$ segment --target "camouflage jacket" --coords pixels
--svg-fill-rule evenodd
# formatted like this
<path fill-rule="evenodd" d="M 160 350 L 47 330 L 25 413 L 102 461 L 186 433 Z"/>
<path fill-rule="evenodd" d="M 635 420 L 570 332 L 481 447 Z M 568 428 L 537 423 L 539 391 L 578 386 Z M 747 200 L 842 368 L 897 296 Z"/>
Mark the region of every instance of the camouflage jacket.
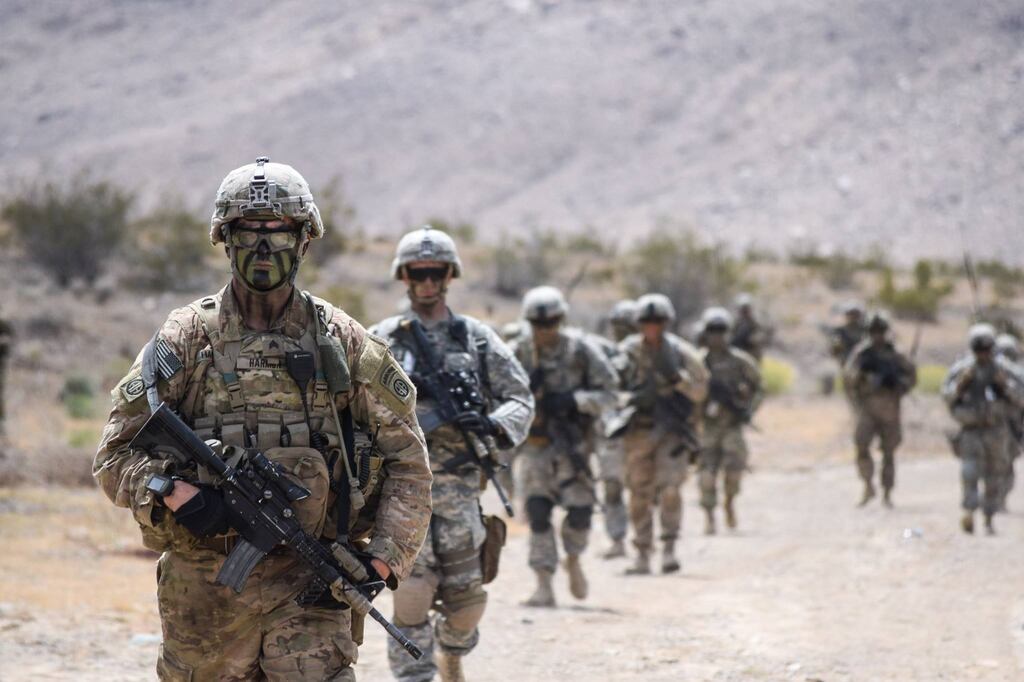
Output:
<path fill-rule="evenodd" d="M 758 360 L 762 357 L 763 351 L 769 340 L 769 330 L 755 318 L 751 317 L 737 316 L 730 338 L 730 345 L 743 351 Z"/>
<path fill-rule="evenodd" d="M 408 574 L 424 539 L 430 514 L 430 476 L 424 441 L 414 414 L 415 393 L 381 340 L 371 336 L 352 318 L 325 302 L 296 291 L 279 322 L 268 332 L 246 330 L 230 285 L 218 293 L 172 312 L 154 338 L 160 363 L 159 396 L 204 438 L 217 437 L 227 444 L 244 445 L 256 440 L 261 451 L 287 451 L 310 445 L 310 430 L 323 433 L 335 449 L 340 441 L 330 401 L 342 412 L 349 407 L 355 427 L 356 451 L 364 451 L 367 470 L 363 491 L 367 505 L 350 513 L 349 537 L 367 543 L 369 553 L 389 564 L 399 580 Z M 93 473 L 102 489 L 116 505 L 131 508 L 143 532 L 144 543 L 156 550 L 194 551 L 198 542 L 167 514 L 153 514 L 155 501 L 143 484 L 151 472 L 166 472 L 172 464 L 127 447 L 150 414 L 141 373 L 142 352 L 128 374 L 112 391 L 113 406 L 95 458 Z M 317 379 L 307 392 L 310 420 L 306 421 L 299 389 L 284 367 L 287 350 L 318 349 L 313 334 L 321 334 L 321 342 L 336 345 L 349 370 L 348 390 L 331 395 L 319 365 Z M 322 526 L 329 535 L 337 520 L 332 492 L 326 502 L 329 518 Z M 335 470 L 322 475 L 341 478 L 342 463 L 335 460 Z M 377 433 L 372 447 L 368 433 Z"/>
<path fill-rule="evenodd" d="M 867 335 L 867 328 L 865 323 L 857 324 L 846 324 L 833 328 L 830 335 L 830 353 L 834 357 L 844 366 L 851 352 Z"/>
<path fill-rule="evenodd" d="M 746 353 L 735 348 L 727 348 L 720 352 L 706 348 L 701 350 L 704 363 L 710 373 L 709 390 L 703 413 L 706 424 L 718 426 L 737 426 L 749 421 L 761 403 L 763 395 L 760 371 L 756 360 Z"/>
<path fill-rule="evenodd" d="M 1008 426 L 1010 420 L 1024 405 L 1024 369 L 1002 357 L 996 357 L 992 363 L 980 366 L 971 353 L 954 363 L 943 383 L 942 394 L 953 417 L 963 428 L 969 429 Z"/>
<path fill-rule="evenodd" d="M 656 349 L 644 342 L 642 334 L 630 335 L 619 344 L 620 354 L 614 362 L 619 373 L 621 388 L 632 394 L 631 405 L 636 408 L 636 415 L 643 419 L 653 419 L 658 403 L 681 402 L 689 404 L 687 420 L 693 425 L 700 425 L 700 410 L 695 408 L 708 397 L 709 374 L 699 351 L 686 341 L 676 335 L 666 332 L 660 347 Z"/>
<path fill-rule="evenodd" d="M 865 339 L 852 350 L 844 368 L 844 386 L 854 402 L 862 405 L 872 402 L 887 402 L 892 403 L 911 391 L 916 384 L 916 367 L 912 361 L 888 342 L 882 347 L 875 347 L 870 339 Z"/>
<path fill-rule="evenodd" d="M 452 315 L 448 320 L 424 325 L 426 335 L 446 371 L 469 373 L 481 387 L 487 406 L 486 414 L 499 428 L 499 444 L 505 448 L 519 445 L 525 440 L 534 412 L 534 402 L 529 387 L 529 379 L 509 348 L 491 328 L 474 318 Z M 449 519 L 464 518 L 464 508 L 468 499 L 474 502 L 481 492 L 481 471 L 467 464 L 465 439 L 457 428 L 449 424 L 442 424 L 425 434 L 434 478 L 433 489 L 434 513 Z M 386 340 L 399 364 L 415 381 L 423 360 L 418 357 L 417 346 L 406 323 L 419 318 L 413 311 L 386 319 L 371 327 L 372 331 Z M 428 424 L 436 423 L 437 403 L 431 396 L 421 395 L 416 406 L 417 414 Z"/>

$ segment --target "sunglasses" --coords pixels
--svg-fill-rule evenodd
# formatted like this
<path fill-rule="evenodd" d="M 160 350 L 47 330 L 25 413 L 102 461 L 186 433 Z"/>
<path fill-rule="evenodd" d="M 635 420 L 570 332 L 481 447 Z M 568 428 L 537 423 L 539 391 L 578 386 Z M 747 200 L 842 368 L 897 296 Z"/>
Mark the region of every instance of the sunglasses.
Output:
<path fill-rule="evenodd" d="M 559 325 L 562 321 L 561 317 L 539 320 L 529 320 L 531 326 L 541 329 L 550 329 Z"/>
<path fill-rule="evenodd" d="M 271 252 L 295 248 L 299 242 L 300 232 L 293 230 L 272 230 L 264 228 L 255 229 L 235 228 L 230 231 L 231 242 L 235 247 L 250 249 L 255 249 L 262 240 L 266 240 Z"/>
<path fill-rule="evenodd" d="M 978 353 L 985 352 L 989 352 L 993 350 L 994 344 L 986 342 L 976 342 L 971 345 L 971 351 Z"/>
<path fill-rule="evenodd" d="M 450 267 L 428 267 L 412 268 L 406 267 L 406 273 L 409 279 L 415 282 L 426 282 L 428 279 L 435 282 L 443 282 L 448 276 L 450 271 Z"/>
<path fill-rule="evenodd" d="M 728 330 L 728 326 L 718 325 L 710 325 L 705 328 L 705 332 L 708 334 L 725 334 Z"/>
<path fill-rule="evenodd" d="M 659 317 L 644 317 L 637 320 L 638 324 L 662 324 L 667 322 L 667 318 Z"/>

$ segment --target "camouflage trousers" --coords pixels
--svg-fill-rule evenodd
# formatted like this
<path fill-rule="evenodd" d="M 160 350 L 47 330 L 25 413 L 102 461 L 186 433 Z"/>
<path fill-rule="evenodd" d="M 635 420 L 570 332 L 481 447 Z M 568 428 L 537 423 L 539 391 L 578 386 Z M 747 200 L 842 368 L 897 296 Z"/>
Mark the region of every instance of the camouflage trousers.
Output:
<path fill-rule="evenodd" d="M 449 518 L 434 514 L 422 549 L 415 562 L 411 576 L 401 583 L 394 596 L 394 622 L 425 654 L 419 661 L 414 659 L 394 640 L 388 637 L 388 662 L 395 679 L 409 682 L 432 681 L 437 672 L 434 650 L 437 644 L 446 654 L 461 656 L 470 653 L 479 641 L 479 625 L 485 610 L 487 595 L 482 586 L 480 552 L 485 536 L 485 530 L 480 515 L 477 497 L 473 494 L 464 496 L 457 508 L 459 514 L 450 513 L 454 502 L 441 497 L 446 513 L 460 518 Z M 432 623 L 430 616 L 432 610 L 436 612 Z"/>
<path fill-rule="evenodd" d="M 523 488 L 526 511 L 530 526 L 529 566 L 536 570 L 555 572 L 558 562 L 558 549 L 552 522 L 553 511 L 556 505 L 567 510 L 560 531 L 563 548 L 568 555 L 581 555 L 588 543 L 593 508 L 596 498 L 594 483 L 588 472 L 578 471 L 567 454 L 550 445 L 527 444 L 522 448 L 523 466 Z"/>
<path fill-rule="evenodd" d="M 732 424 L 716 424 L 712 422 L 706 422 L 701 441 L 702 448 L 699 459 L 699 484 L 701 492 L 701 505 L 706 509 L 713 509 L 717 502 L 717 481 L 720 470 L 722 472 L 724 493 L 727 499 L 735 497 L 740 491 L 742 477 L 747 465 L 748 451 L 741 426 Z"/>
<path fill-rule="evenodd" d="M 626 472 L 626 485 L 629 491 L 629 517 L 634 530 L 634 544 L 640 552 L 649 552 L 653 545 L 653 517 L 655 505 L 659 506 L 661 534 L 661 540 L 671 542 L 678 538 L 682 517 L 681 485 L 685 482 L 688 462 L 687 454 L 682 451 L 680 437 L 662 429 L 631 426 L 624 436 Z"/>
<path fill-rule="evenodd" d="M 874 463 L 870 449 L 876 437 L 879 441 L 882 458 L 880 481 L 882 488 L 887 490 L 893 488 L 895 481 L 895 452 L 902 440 L 900 414 L 898 410 L 883 415 L 876 411 L 857 408 L 854 411 L 856 421 L 854 439 L 857 455 L 856 463 L 860 477 L 867 483 L 872 483 L 874 472 Z"/>
<path fill-rule="evenodd" d="M 226 557 L 208 549 L 186 555 L 168 552 L 160 558 L 157 571 L 158 597 L 163 637 L 157 668 L 158 678 L 167 681 L 328 680 L 356 680 L 351 666 L 357 659 L 357 644 L 352 640 L 350 610 L 302 608 L 293 601 L 312 576 L 310 570 L 288 555 L 270 554 L 255 568 L 241 594 L 213 582 Z"/>
<path fill-rule="evenodd" d="M 986 516 L 991 516 L 998 510 L 1005 487 L 1005 480 L 1010 463 L 1008 442 L 1010 435 L 1007 427 L 999 427 L 968 429 L 962 430 L 959 436 L 958 453 L 961 461 L 962 505 L 963 509 L 972 511 L 980 507 Z M 979 482 L 984 485 L 983 497 L 979 495 Z"/>
<path fill-rule="evenodd" d="M 626 537 L 628 519 L 624 496 L 624 455 L 622 439 L 597 438 L 596 448 L 600 477 L 603 489 L 603 508 L 606 532 L 612 540 L 620 541 Z"/>

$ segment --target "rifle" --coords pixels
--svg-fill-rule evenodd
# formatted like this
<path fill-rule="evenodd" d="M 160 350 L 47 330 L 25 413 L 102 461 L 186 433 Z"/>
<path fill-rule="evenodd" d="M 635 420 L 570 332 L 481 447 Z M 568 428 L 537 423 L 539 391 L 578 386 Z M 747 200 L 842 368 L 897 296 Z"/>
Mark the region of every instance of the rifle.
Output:
<path fill-rule="evenodd" d="M 423 652 L 370 603 L 385 586 L 350 549 L 336 542 L 327 546 L 303 530 L 290 503 L 309 497 L 309 491 L 285 477 L 280 466 L 272 462 L 261 452 L 252 449 L 235 467 L 226 463 L 207 442 L 202 441 L 166 404 L 161 403 L 129 445 L 152 454 L 170 454 L 180 466 L 201 465 L 219 477 L 219 483 L 228 511 L 228 524 L 242 536 L 228 555 L 215 581 L 240 593 L 253 569 L 276 546 L 285 545 L 314 572 L 314 579 L 296 601 L 305 607 L 328 595 L 337 603 L 347 605 L 357 613 L 373 618 L 417 661 Z"/>
<path fill-rule="evenodd" d="M 571 392 L 558 393 L 546 391 L 544 387 L 544 369 L 538 366 L 531 374 L 531 391 L 534 393 L 539 419 L 535 419 L 530 431 L 538 435 L 542 435 L 548 438 L 557 451 L 566 453 L 577 475 L 592 481 L 593 475 L 585 454 L 579 450 L 584 440 L 583 430 L 579 425 L 582 416 L 576 407 Z"/>
<path fill-rule="evenodd" d="M 421 393 L 435 400 L 438 414 L 436 421 L 421 419 L 421 426 L 426 434 L 443 424 L 452 424 L 460 433 L 470 456 L 495 489 L 508 516 L 514 517 L 514 509 L 501 485 L 496 478 L 495 473 L 506 466 L 496 462 L 493 452 L 498 448 L 492 437 L 480 438 L 459 426 L 455 421 L 458 415 L 468 412 L 486 413 L 486 404 L 479 390 L 477 377 L 465 371 L 457 372 L 445 371 L 440 361 L 436 356 L 420 320 L 413 320 L 402 323 L 411 333 L 418 352 L 418 356 L 426 367 L 426 372 L 418 372 L 411 377 Z"/>
<path fill-rule="evenodd" d="M 750 427 L 756 431 L 760 431 L 752 422 L 752 412 L 749 406 L 743 404 L 736 392 L 723 381 L 712 377 L 709 384 L 709 392 L 708 397 L 709 401 L 717 402 L 735 415 L 740 420 L 742 424 Z"/>

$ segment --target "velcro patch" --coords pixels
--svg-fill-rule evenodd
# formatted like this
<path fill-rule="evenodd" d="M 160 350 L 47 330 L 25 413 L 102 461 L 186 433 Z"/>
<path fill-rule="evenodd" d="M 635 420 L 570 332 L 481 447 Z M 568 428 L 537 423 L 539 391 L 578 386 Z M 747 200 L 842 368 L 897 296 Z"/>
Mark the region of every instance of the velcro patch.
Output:
<path fill-rule="evenodd" d="M 127 403 L 131 403 L 141 397 L 145 394 L 145 384 L 141 377 L 134 377 L 126 381 L 121 385 L 120 390 L 123 397 Z"/>
<path fill-rule="evenodd" d="M 173 376 L 183 369 L 183 364 L 176 354 L 171 346 L 165 339 L 161 337 L 157 340 L 155 351 L 157 367 L 160 377 L 166 380 L 170 380 Z"/>
<path fill-rule="evenodd" d="M 385 390 L 376 392 L 395 413 L 403 414 L 408 413 L 415 399 L 415 391 L 408 377 L 397 362 L 384 341 L 369 334 L 356 365 L 355 379 L 369 384 L 373 387 L 379 387 Z"/>

